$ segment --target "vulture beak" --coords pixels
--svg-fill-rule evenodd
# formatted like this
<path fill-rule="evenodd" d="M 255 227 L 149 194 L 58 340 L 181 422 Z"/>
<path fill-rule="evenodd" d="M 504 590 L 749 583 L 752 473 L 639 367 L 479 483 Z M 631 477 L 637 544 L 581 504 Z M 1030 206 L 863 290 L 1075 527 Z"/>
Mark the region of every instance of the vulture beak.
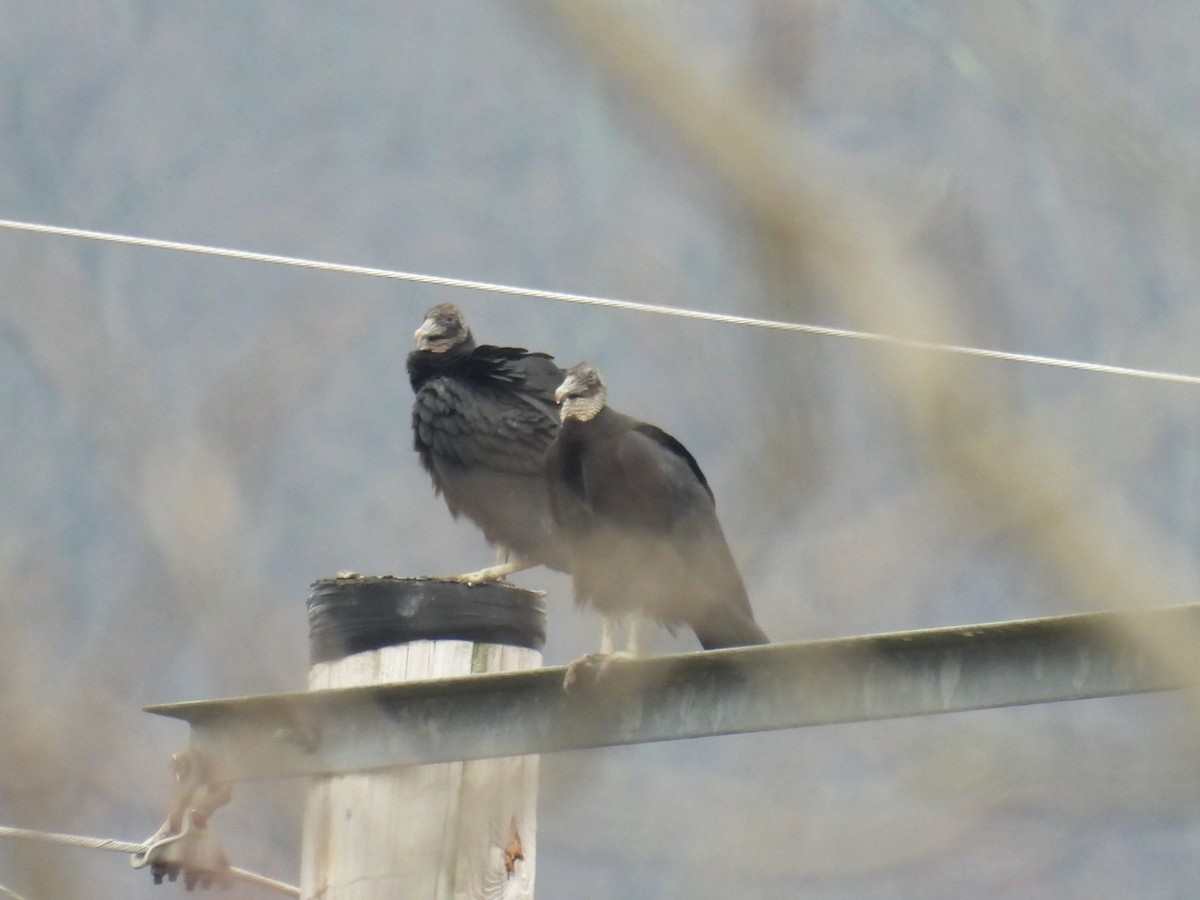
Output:
<path fill-rule="evenodd" d="M 419 349 L 423 347 L 427 339 L 436 334 L 436 325 L 432 319 L 426 319 L 418 329 L 414 333 L 414 339 Z"/>
<path fill-rule="evenodd" d="M 569 377 L 555 390 L 554 399 L 557 404 L 561 405 L 563 401 L 576 386 L 574 378 Z"/>

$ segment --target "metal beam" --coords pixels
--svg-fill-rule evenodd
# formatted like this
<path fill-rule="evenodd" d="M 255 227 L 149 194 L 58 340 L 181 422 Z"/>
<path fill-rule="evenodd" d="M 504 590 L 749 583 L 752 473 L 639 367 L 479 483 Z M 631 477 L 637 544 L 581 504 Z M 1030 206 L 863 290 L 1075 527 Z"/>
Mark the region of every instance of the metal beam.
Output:
<path fill-rule="evenodd" d="M 1098 613 L 648 658 L 614 663 L 600 680 L 563 690 L 564 667 L 413 683 L 152 706 L 147 711 L 188 721 L 193 747 L 210 762 L 216 780 L 306 775 L 636 743 L 1169 690 L 1188 686 L 1194 679 L 1166 672 L 1142 646 L 1120 638 L 1132 628 L 1170 635 L 1200 629 L 1200 603 L 1134 613 Z"/>

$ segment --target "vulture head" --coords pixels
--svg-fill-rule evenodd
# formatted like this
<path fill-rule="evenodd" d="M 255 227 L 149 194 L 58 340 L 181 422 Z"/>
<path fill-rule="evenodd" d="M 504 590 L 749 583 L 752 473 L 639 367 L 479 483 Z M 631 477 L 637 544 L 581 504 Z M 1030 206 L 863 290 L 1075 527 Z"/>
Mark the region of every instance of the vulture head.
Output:
<path fill-rule="evenodd" d="M 473 338 L 462 311 L 452 303 L 443 303 L 434 306 L 427 311 L 424 321 L 414 333 L 414 338 L 418 350 L 436 353 L 442 353 L 466 344 L 469 349 L 473 344 Z"/>
<path fill-rule="evenodd" d="M 598 414 L 605 405 L 607 396 L 607 387 L 603 375 L 597 367 L 589 363 L 580 363 L 567 371 L 565 379 L 555 392 L 555 401 L 560 404 L 562 420 L 588 421 Z"/>

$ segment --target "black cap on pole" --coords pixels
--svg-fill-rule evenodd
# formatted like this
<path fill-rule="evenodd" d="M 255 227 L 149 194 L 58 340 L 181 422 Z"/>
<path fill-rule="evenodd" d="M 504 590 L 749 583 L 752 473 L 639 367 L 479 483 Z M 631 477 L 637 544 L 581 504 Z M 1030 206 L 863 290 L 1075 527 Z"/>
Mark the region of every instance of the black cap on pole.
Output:
<path fill-rule="evenodd" d="M 315 581 L 308 602 L 311 663 L 332 661 L 352 654 L 419 640 L 458 640 L 541 649 L 546 638 L 545 603 L 542 593 L 521 589 L 504 582 L 469 585 L 446 579 L 356 575 Z"/>

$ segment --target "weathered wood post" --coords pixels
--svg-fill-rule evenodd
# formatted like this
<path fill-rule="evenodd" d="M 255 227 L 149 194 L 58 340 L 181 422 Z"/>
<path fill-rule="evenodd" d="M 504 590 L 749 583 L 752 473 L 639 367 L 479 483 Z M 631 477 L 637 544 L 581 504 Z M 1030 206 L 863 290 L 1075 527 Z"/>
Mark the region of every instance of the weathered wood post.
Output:
<path fill-rule="evenodd" d="M 452 898 L 533 898 L 538 756 L 522 756 L 313 777 L 304 819 L 300 896 L 314 900 L 444 900 Z M 545 616 L 542 595 L 502 583 L 468 586 L 447 580 L 357 576 L 316 582 L 309 600 L 312 664 L 309 677 L 310 690 L 441 678 L 539 667 L 545 634 Z"/>

